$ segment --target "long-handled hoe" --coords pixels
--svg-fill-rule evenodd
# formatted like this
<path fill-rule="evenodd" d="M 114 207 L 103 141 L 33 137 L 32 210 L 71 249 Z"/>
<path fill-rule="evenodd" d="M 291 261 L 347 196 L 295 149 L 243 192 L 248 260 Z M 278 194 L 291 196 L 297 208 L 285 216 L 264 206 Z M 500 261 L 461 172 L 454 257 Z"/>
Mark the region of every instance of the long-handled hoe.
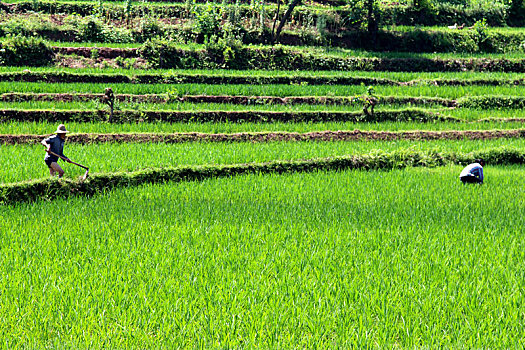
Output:
<path fill-rule="evenodd" d="M 87 178 L 89 174 L 89 168 L 85 166 L 75 162 L 71 161 L 69 162 L 80 167 L 86 170 L 85 174 L 80 178 L 83 181 L 85 181 Z M 49 153 L 62 159 L 66 161 L 67 161 L 67 158 L 61 156 L 51 151 L 49 151 Z"/>

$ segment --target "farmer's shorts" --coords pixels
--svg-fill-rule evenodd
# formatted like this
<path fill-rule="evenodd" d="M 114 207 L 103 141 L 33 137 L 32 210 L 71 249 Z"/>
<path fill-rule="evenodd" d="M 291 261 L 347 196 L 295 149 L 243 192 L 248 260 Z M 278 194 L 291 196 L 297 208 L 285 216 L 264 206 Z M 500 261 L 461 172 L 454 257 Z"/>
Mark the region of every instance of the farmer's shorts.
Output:
<path fill-rule="evenodd" d="M 481 183 L 481 182 L 477 177 L 473 176 L 465 176 L 460 178 L 463 184 L 472 183 Z"/>
<path fill-rule="evenodd" d="M 50 168 L 51 168 L 51 164 L 55 162 L 57 161 L 55 161 L 50 159 L 46 159 L 48 160 L 45 160 L 46 165 Z"/>

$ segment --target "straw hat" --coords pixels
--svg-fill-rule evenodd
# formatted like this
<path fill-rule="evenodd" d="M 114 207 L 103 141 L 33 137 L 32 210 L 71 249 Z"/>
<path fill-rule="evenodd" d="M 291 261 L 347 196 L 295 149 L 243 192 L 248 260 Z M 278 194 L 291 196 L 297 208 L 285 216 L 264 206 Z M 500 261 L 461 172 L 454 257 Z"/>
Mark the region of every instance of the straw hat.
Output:
<path fill-rule="evenodd" d="M 69 133 L 69 131 L 67 131 L 65 126 L 64 124 L 60 124 L 57 128 L 57 130 L 53 133 L 58 134 L 62 134 Z"/>

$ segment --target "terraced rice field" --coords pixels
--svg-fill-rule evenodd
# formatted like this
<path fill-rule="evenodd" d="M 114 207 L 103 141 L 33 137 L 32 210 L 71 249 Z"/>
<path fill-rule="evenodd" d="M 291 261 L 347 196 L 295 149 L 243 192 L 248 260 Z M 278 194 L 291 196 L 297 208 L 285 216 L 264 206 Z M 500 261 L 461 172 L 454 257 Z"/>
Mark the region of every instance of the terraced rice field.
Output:
<path fill-rule="evenodd" d="M 418 72 L 323 70 L 284 70 L 64 68 L 56 62 L 46 67 L 0 66 L 0 343 L 7 348 L 436 348 L 521 348 L 525 345 L 523 192 L 525 187 L 525 80 L 522 72 Z M 523 54 L 384 53 L 297 45 L 294 49 L 301 53 L 372 59 L 485 60 L 523 60 Z M 50 135 L 61 122 L 70 130 L 63 153 L 91 169 L 87 181 L 79 180 L 85 170 L 61 161 L 66 178 L 52 180 L 43 161 L 45 151 L 39 141 Z M 481 155 L 487 160 L 484 185 L 463 186 L 457 178 L 463 167 Z M 138 48 L 141 44 L 52 42 L 54 47 Z M 116 96 L 113 121 L 103 94 L 110 87 Z M 202 44 L 180 44 L 181 49 L 202 50 Z M 494 33 L 519 33 L 520 29 L 494 29 Z M 397 30 L 409 32 L 414 28 L 397 26 Z"/>
<path fill-rule="evenodd" d="M 159 345 L 218 347 L 241 346 L 283 347 L 391 346 L 413 347 L 424 344 L 473 347 L 504 344 L 515 347 L 522 343 L 523 234 L 515 229 L 524 225 L 520 202 L 508 201 L 509 188 L 517 196 L 523 196 L 522 167 L 492 167 L 485 187 L 463 187 L 456 180 L 460 167 L 436 169 L 410 169 L 397 171 L 325 173 L 245 177 L 175 184 L 152 185 L 115 191 L 92 199 L 62 200 L 2 208 L 2 226 L 11 228 L 2 235 L 4 250 L 2 268 L 9 272 L 2 284 L 2 315 L 19 322 L 2 323 L 2 335 L 18 334 L 12 345 L 103 347 L 155 346 Z M 64 229 L 48 230 L 55 223 Z"/>

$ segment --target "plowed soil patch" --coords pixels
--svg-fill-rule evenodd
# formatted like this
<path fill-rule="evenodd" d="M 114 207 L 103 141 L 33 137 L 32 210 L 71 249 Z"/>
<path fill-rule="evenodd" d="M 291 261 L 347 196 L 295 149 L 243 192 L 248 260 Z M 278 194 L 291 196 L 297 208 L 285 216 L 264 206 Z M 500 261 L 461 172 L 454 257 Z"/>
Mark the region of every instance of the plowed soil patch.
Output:
<path fill-rule="evenodd" d="M 326 131 L 303 133 L 273 132 L 261 133 L 235 133 L 231 134 L 219 133 L 215 134 L 195 133 L 155 134 L 150 133 L 132 134 L 96 134 L 92 133 L 80 134 L 75 134 L 68 136 L 68 142 L 82 144 L 103 143 L 107 142 L 120 143 L 173 143 L 196 142 L 264 142 L 287 141 L 368 141 L 419 140 L 484 140 L 504 138 L 525 138 L 525 129 L 516 129 L 514 130 L 460 131 L 409 131 L 399 132 L 377 131 Z M 49 135 L 0 135 L 0 143 L 9 145 L 22 144 L 36 144 Z"/>

